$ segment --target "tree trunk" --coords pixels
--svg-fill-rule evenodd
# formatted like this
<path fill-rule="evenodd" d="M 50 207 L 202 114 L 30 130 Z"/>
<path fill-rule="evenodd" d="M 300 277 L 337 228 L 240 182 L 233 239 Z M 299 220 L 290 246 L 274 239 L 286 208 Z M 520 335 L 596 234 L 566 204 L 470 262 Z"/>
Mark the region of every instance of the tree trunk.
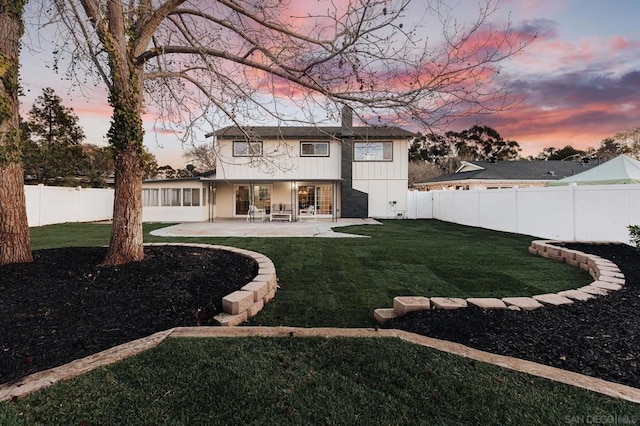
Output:
<path fill-rule="evenodd" d="M 27 219 L 22 168 L 19 163 L 13 163 L 6 167 L 0 167 L 0 265 L 29 262 L 33 261 L 30 246 L 30 237 Z"/>
<path fill-rule="evenodd" d="M 32 261 L 29 230 L 27 221 L 23 174 L 21 162 L 21 148 L 19 126 L 18 80 L 20 39 L 23 33 L 22 14 L 23 2 L 17 0 L 8 5 L 5 0 L 0 0 L 0 265 Z"/>
<path fill-rule="evenodd" d="M 144 259 L 143 246 L 142 215 L 142 176 L 143 172 L 142 161 L 138 151 L 134 149 L 118 152 L 115 156 L 115 190 L 112 229 L 109 248 L 103 265 L 116 265 Z"/>

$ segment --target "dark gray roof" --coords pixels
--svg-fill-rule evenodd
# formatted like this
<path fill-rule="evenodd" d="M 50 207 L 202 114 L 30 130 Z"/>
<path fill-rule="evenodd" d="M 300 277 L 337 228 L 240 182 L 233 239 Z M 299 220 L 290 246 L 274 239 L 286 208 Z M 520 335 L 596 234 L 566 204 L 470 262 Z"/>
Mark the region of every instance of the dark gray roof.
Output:
<path fill-rule="evenodd" d="M 586 163 L 574 161 L 546 161 L 538 160 L 524 161 L 498 161 L 496 162 L 484 161 L 469 162 L 484 169 L 443 175 L 420 183 L 430 183 L 467 180 L 543 180 L 547 181 L 559 179 L 577 174 L 596 166 L 598 164 L 596 160 Z"/>
<path fill-rule="evenodd" d="M 319 139 L 342 138 L 342 127 L 337 126 L 249 126 L 243 128 L 245 132 L 249 134 L 252 139 Z M 407 139 L 416 136 L 416 134 L 401 128 L 392 126 L 369 127 L 353 127 L 354 137 L 360 139 Z M 238 126 L 230 126 L 208 134 L 205 136 L 210 137 L 214 135 L 221 139 L 229 139 L 246 138 L 245 134 Z"/>

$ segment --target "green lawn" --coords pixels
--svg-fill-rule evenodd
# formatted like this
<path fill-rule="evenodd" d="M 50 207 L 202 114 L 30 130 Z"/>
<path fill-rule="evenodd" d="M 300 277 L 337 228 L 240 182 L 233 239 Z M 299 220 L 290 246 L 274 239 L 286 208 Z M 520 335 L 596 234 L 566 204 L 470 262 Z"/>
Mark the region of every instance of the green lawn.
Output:
<path fill-rule="evenodd" d="M 368 225 L 340 228 L 339 231 L 366 235 L 371 238 L 163 238 L 147 235 L 150 231 L 166 225 L 152 224 L 145 225 L 145 242 L 181 241 L 230 245 L 260 252 L 272 259 L 276 267 L 281 289 L 274 303 L 269 304 L 250 324 L 257 325 L 360 327 L 376 325 L 372 314 L 376 308 L 391 307 L 395 296 L 408 295 L 467 297 L 492 297 L 525 296 L 580 287 L 591 282 L 589 275 L 580 269 L 528 254 L 527 249 L 533 237 L 491 231 L 430 220 L 411 221 L 388 220 L 381 225 Z M 33 248 L 108 244 L 109 226 L 100 224 L 64 224 L 32 229 Z"/>
<path fill-rule="evenodd" d="M 418 346 L 393 339 L 252 338 L 226 339 L 169 339 L 155 349 L 34 394 L 15 403 L 0 403 L 0 424 L 468 424 L 566 424 L 614 416 L 640 420 L 640 406 Z M 526 253 L 532 238 L 431 221 L 385 221 L 383 226 L 358 226 L 340 230 L 371 236 L 367 239 L 281 238 L 225 238 L 171 239 L 150 237 L 146 233 L 161 225 L 146 225 L 145 241 L 188 241 L 230 245 L 257 251 L 269 256 L 276 265 L 281 288 L 274 300 L 251 323 L 266 325 L 357 327 L 374 325 L 372 315 L 374 308 L 390 306 L 395 295 L 498 296 L 532 294 L 581 286 L 591 281 L 585 272 Z M 32 229 L 33 248 L 108 244 L 109 226 L 69 224 Z"/>
<path fill-rule="evenodd" d="M 237 424 L 247 425 L 356 424 L 366 425 L 465 424 L 479 425 L 500 424 L 566 424 L 567 420 L 579 416 L 598 418 L 611 415 L 640 417 L 640 406 L 609 398 L 578 389 L 392 339 L 254 338 L 169 339 L 157 348 L 39 392 L 12 404 L 0 404 L 0 416 L 6 416 L 5 424 L 173 424 L 196 425 Z"/>

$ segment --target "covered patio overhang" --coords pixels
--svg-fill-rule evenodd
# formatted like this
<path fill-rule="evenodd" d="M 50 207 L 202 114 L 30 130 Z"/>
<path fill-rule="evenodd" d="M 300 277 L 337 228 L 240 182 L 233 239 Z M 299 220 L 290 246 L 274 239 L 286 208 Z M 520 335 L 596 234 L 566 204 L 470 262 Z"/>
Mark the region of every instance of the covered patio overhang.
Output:
<path fill-rule="evenodd" d="M 201 179 L 208 189 L 210 204 L 209 221 L 213 221 L 217 218 L 237 218 L 246 217 L 251 221 L 256 220 L 256 216 L 249 213 L 250 205 L 262 211 L 271 218 L 272 210 L 286 211 L 292 221 L 313 218 L 330 219 L 335 222 L 339 217 L 341 179 L 226 179 L 218 177 Z M 221 208 L 215 208 L 221 203 Z M 262 220 L 261 216 L 257 220 Z"/>

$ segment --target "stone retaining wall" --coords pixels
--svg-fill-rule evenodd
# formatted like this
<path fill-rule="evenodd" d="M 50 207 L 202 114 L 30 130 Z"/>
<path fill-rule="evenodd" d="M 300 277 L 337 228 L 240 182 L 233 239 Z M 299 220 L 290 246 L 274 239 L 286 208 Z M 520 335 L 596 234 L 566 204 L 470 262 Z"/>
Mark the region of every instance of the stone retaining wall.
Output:
<path fill-rule="evenodd" d="M 410 296 L 399 296 L 394 298 L 394 308 L 382 308 L 374 310 L 374 316 L 379 324 L 383 324 L 389 320 L 412 311 L 435 309 L 458 309 L 473 306 L 486 309 L 532 310 L 548 306 L 571 304 L 575 301 L 584 301 L 600 296 L 606 296 L 609 292 L 621 289 L 625 282 L 625 278 L 618 266 L 609 260 L 593 255 L 563 247 L 561 242 L 546 240 L 537 240 L 532 242 L 528 250 L 532 254 L 567 263 L 572 266 L 579 267 L 590 274 L 594 280 L 591 284 L 577 289 L 561 291 L 562 292 L 536 295 L 529 297 L 481 298 L 461 298 Z"/>
<path fill-rule="evenodd" d="M 244 322 L 248 319 L 254 316 L 263 309 L 264 305 L 272 300 L 275 296 L 278 287 L 275 267 L 272 261 L 267 257 L 259 253 L 233 247 L 218 245 L 181 243 L 150 243 L 145 245 L 153 246 L 168 245 L 176 246 L 178 245 L 210 249 L 224 250 L 240 254 L 254 259 L 258 264 L 259 269 L 258 274 L 255 278 L 240 289 L 224 297 L 222 301 L 222 306 L 223 312 L 215 316 L 214 318 L 218 326 L 236 326 Z"/>

